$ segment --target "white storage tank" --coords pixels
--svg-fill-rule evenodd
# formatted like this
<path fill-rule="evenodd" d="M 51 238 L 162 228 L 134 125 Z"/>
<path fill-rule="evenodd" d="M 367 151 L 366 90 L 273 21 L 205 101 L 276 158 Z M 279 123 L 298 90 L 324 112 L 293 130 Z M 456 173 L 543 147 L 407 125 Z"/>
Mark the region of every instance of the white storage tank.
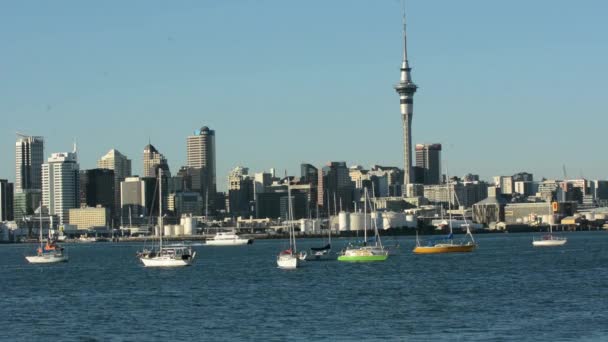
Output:
<path fill-rule="evenodd" d="M 371 215 L 369 214 L 365 215 L 364 213 L 351 213 L 350 216 L 350 230 L 360 231 L 365 229 L 366 224 L 367 222 L 367 228 L 368 230 L 373 228 L 371 224 Z"/>
<path fill-rule="evenodd" d="M 183 216 L 181 220 L 179 220 L 184 222 L 181 224 L 183 227 L 183 235 L 188 236 L 189 236 L 193 235 L 194 219 L 193 217 L 189 216 Z"/>
<path fill-rule="evenodd" d="M 173 234 L 173 226 L 171 225 L 164 225 L 164 236 L 172 236 Z"/>
<path fill-rule="evenodd" d="M 371 220 L 371 225 L 370 223 L 369 229 L 373 229 L 376 227 L 379 229 L 383 229 L 383 219 L 382 214 L 383 213 L 375 211 L 377 212 L 372 212 L 370 216 Z"/>
<path fill-rule="evenodd" d="M 406 226 L 406 217 L 404 213 L 394 212 L 386 212 L 384 213 L 383 214 L 383 227 L 384 229 L 395 228 L 399 228 L 405 226 Z"/>
<path fill-rule="evenodd" d="M 174 230 L 173 232 L 175 236 L 183 236 L 184 234 L 184 227 L 181 225 L 176 225 L 174 226 Z"/>
<path fill-rule="evenodd" d="M 349 230 L 350 222 L 350 216 L 348 212 L 345 212 L 343 211 L 339 213 L 339 231 L 347 231 Z"/>
<path fill-rule="evenodd" d="M 554 215 L 543 215 L 542 218 L 542 222 L 546 224 L 555 224 L 555 220 Z"/>

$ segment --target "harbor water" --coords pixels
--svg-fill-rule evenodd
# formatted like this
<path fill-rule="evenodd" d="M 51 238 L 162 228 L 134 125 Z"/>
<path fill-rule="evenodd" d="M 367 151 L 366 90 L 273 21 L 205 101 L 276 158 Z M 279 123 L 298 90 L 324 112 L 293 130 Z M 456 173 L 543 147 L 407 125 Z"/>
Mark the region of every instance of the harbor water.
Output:
<path fill-rule="evenodd" d="M 306 262 L 301 269 L 287 271 L 276 268 L 276 255 L 287 243 L 281 240 L 257 240 L 253 245 L 237 247 L 196 247 L 197 259 L 193 267 L 173 269 L 144 268 L 134 254 L 143 244 L 111 243 L 67 244 L 70 262 L 56 265 L 29 265 L 23 257 L 35 250 L 34 244 L 0 245 L 0 339 L 14 341 L 56 340 L 67 341 L 217 341 L 240 340 L 285 341 L 398 340 L 491 341 L 608 341 L 608 232 L 577 232 L 564 234 L 569 240 L 564 247 L 532 248 L 532 234 L 492 234 L 476 236 L 480 247 L 475 252 L 466 254 L 416 255 L 410 253 L 415 243 L 413 237 L 384 238 L 385 244 L 401 243 L 401 253 L 379 263 L 351 264 L 334 261 Z M 321 239 L 299 239 L 299 249 L 325 244 Z M 333 239 L 334 252 L 347 244 L 350 239 Z"/>

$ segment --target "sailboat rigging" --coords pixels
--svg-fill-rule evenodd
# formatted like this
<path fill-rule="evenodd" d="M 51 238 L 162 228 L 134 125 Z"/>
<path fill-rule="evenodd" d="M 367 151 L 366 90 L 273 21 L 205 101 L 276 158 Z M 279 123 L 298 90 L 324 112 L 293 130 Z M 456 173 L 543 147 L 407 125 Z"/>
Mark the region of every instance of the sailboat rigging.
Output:
<path fill-rule="evenodd" d="M 159 233 L 159 242 L 158 249 L 149 250 L 145 249 L 137 253 L 138 257 L 146 267 L 171 267 L 190 266 L 193 262 L 197 252 L 193 252 L 191 247 L 183 245 L 177 245 L 163 246 L 163 236 L 164 232 L 163 225 L 162 186 L 162 169 L 158 169 L 158 182 L 157 186 L 159 190 L 159 215 L 158 219 Z"/>

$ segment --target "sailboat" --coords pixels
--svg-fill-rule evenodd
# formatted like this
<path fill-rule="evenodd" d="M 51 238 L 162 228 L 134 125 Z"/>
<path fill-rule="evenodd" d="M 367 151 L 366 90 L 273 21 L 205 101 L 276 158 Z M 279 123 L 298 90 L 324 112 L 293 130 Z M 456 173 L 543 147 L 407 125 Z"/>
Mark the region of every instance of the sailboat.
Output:
<path fill-rule="evenodd" d="M 306 258 L 307 261 L 311 261 L 328 260 L 331 258 L 331 225 L 328 229 L 328 237 L 327 244 L 323 246 L 319 247 L 311 247 L 309 253 Z"/>
<path fill-rule="evenodd" d="M 367 188 L 364 189 L 364 240 L 362 246 L 348 246 L 338 257 L 337 261 L 350 262 L 366 262 L 383 261 L 387 260 L 389 254 L 382 244 L 379 233 L 376 220 L 374 220 L 374 245 L 367 245 L 367 215 L 368 195 Z"/>
<path fill-rule="evenodd" d="M 447 238 L 442 240 L 431 240 L 425 245 L 421 244 L 416 231 L 416 246 L 413 251 L 416 254 L 432 254 L 453 253 L 472 252 L 477 246 L 473 236 L 470 230 L 470 226 L 466 221 L 466 217 L 464 217 L 466 229 L 465 239 L 461 241 L 454 241 L 452 225 L 451 206 L 451 201 L 449 181 L 449 176 L 446 182 L 448 193 L 448 218 L 449 234 Z M 454 194 L 456 200 L 460 203 L 456 194 Z"/>
<path fill-rule="evenodd" d="M 190 266 L 193 262 L 197 252 L 193 252 L 191 247 L 183 245 L 177 245 L 163 246 L 163 237 L 164 231 L 163 226 L 162 193 L 162 169 L 158 169 L 158 173 L 159 205 L 159 244 L 158 249 L 147 250 L 147 249 L 138 252 L 137 256 L 141 260 L 145 267 L 173 267 Z"/>
<path fill-rule="evenodd" d="M 549 233 L 545 235 L 543 235 L 541 239 L 538 239 L 534 238 L 532 244 L 537 247 L 561 246 L 563 245 L 567 242 L 567 238 L 563 237 L 553 236 L 552 231 L 553 224 L 549 224 Z"/>
<path fill-rule="evenodd" d="M 26 260 L 30 263 L 53 263 L 66 262 L 68 261 L 68 257 L 67 253 L 64 253 L 64 248 L 56 244 L 49 236 L 47 240 L 46 244 L 43 244 L 42 223 L 42 204 L 41 202 L 39 210 L 40 216 L 39 239 L 40 244 L 37 250 L 37 254 L 33 256 L 26 256 Z"/>
<path fill-rule="evenodd" d="M 288 212 L 289 238 L 289 248 L 285 250 L 281 251 L 277 257 L 277 264 L 279 268 L 286 269 L 295 269 L 300 266 L 300 262 L 306 260 L 306 254 L 302 253 L 298 254 L 293 223 L 293 213 L 290 182 L 288 178 Z"/>

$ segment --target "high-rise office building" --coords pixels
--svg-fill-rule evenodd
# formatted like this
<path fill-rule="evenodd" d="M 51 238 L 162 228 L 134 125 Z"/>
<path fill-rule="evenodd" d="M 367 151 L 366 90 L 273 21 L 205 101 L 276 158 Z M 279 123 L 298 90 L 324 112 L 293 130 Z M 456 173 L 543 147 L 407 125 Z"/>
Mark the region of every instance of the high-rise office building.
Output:
<path fill-rule="evenodd" d="M 75 152 L 65 152 L 63 153 L 53 153 L 46 163 L 42 165 L 42 200 L 43 204 L 48 210 L 50 215 L 58 215 L 60 225 L 68 222 L 69 209 L 75 208 L 79 208 L 79 186 L 80 182 L 79 171 L 79 166 L 77 160 L 77 156 Z"/>
<path fill-rule="evenodd" d="M 149 177 L 127 177 L 121 184 L 121 217 L 132 222 L 142 223 L 148 220 L 147 216 L 158 216 L 158 198 L 157 179 Z"/>
<path fill-rule="evenodd" d="M 413 82 L 411 76 L 411 68 L 408 61 L 405 16 L 404 12 L 403 19 L 403 58 L 400 73 L 400 81 L 394 88 L 398 94 L 400 99 L 400 108 L 402 119 L 404 142 L 404 186 L 412 182 L 412 143 L 411 131 L 413 112 L 413 97 L 418 87 Z"/>
<path fill-rule="evenodd" d="M 98 168 L 96 169 L 85 170 L 80 172 L 80 205 L 87 207 L 95 207 L 100 206 L 108 209 L 112 218 L 115 208 L 115 182 L 114 171 L 109 169 Z"/>
<path fill-rule="evenodd" d="M 312 183 L 316 185 L 318 181 L 318 169 L 314 166 L 310 164 L 305 163 L 301 163 L 301 177 L 300 182 L 305 183 Z"/>
<path fill-rule="evenodd" d="M 0 222 L 5 221 L 13 221 L 13 183 L 10 183 L 6 180 L 0 178 Z"/>
<path fill-rule="evenodd" d="M 349 169 L 344 162 L 330 162 L 327 166 L 323 167 L 318 177 L 317 200 L 317 205 L 321 207 L 327 215 L 330 211 L 333 215 L 341 206 L 343 210 L 348 211 L 352 210 L 354 206 L 353 201 L 353 194 L 354 186 L 349 174 Z"/>
<path fill-rule="evenodd" d="M 16 142 L 16 175 L 14 187 L 15 192 L 19 193 L 23 190 L 40 190 L 42 187 L 41 168 L 44 161 L 44 141 L 43 137 L 19 135 Z"/>
<path fill-rule="evenodd" d="M 131 176 L 131 160 L 117 150 L 116 149 L 112 149 L 99 159 L 97 163 L 98 168 L 109 169 L 114 171 L 114 192 L 115 190 L 114 199 L 114 215 L 120 214 L 121 202 L 120 183 L 125 180 L 125 178 Z"/>
<path fill-rule="evenodd" d="M 159 169 L 163 169 L 163 176 L 170 177 L 170 172 L 167 160 L 153 145 L 149 144 L 144 148 L 143 155 L 143 173 L 144 177 L 156 177 Z"/>
<path fill-rule="evenodd" d="M 208 197 L 210 207 L 214 206 L 216 190 L 216 159 L 215 136 L 215 131 L 205 126 L 200 129 L 195 131 L 194 135 L 187 137 L 187 167 L 199 170 L 202 182 L 200 189 L 203 198 Z"/>
<path fill-rule="evenodd" d="M 16 144 L 15 164 L 16 168 L 15 181 L 13 188 L 13 217 L 20 220 L 26 215 L 32 215 L 35 209 L 39 207 L 42 196 L 42 179 L 41 172 L 44 161 L 44 137 L 23 135 L 18 133 Z"/>
<path fill-rule="evenodd" d="M 423 169 L 423 184 L 427 185 L 440 184 L 441 180 L 441 152 L 442 148 L 441 144 L 416 144 L 416 166 Z"/>

